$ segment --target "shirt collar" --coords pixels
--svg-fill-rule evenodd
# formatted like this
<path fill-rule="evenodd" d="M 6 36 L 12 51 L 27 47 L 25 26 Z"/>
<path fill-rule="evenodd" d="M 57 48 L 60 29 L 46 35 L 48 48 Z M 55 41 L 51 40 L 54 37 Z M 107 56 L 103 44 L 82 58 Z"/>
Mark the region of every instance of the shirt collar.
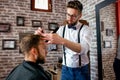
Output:
<path fill-rule="evenodd" d="M 76 25 L 75 25 L 78 30 L 80 27 L 81 27 L 82 23 L 78 22 L 77 23 Z"/>

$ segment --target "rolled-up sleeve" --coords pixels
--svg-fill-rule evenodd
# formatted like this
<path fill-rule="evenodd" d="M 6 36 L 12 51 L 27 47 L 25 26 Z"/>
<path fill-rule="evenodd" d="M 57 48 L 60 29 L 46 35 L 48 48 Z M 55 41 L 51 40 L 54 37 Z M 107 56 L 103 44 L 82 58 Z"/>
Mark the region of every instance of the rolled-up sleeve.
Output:
<path fill-rule="evenodd" d="M 60 26 L 57 32 L 56 33 L 62 37 L 63 31 L 64 26 Z"/>
<path fill-rule="evenodd" d="M 81 50 L 80 54 L 82 55 L 83 54 L 87 54 L 87 53 L 90 49 L 90 47 L 92 39 L 92 33 L 90 27 L 85 26 L 81 32 L 80 39 L 81 37 L 80 41 L 81 40 L 80 44 L 81 46 Z"/>

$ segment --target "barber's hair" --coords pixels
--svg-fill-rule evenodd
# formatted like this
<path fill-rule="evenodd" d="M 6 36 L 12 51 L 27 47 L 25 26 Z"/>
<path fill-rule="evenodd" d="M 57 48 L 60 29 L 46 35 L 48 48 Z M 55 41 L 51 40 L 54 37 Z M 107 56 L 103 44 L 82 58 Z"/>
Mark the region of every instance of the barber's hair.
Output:
<path fill-rule="evenodd" d="M 81 2 L 76 0 L 72 1 L 69 1 L 67 5 L 67 8 L 72 8 L 76 9 L 80 12 L 82 12 L 83 8 L 83 6 Z"/>
<path fill-rule="evenodd" d="M 20 42 L 20 46 L 19 44 L 21 52 L 24 53 L 28 53 L 31 49 L 32 48 L 38 48 L 39 43 L 41 39 L 41 36 L 39 35 L 29 34 L 25 36 L 24 36 Z"/>

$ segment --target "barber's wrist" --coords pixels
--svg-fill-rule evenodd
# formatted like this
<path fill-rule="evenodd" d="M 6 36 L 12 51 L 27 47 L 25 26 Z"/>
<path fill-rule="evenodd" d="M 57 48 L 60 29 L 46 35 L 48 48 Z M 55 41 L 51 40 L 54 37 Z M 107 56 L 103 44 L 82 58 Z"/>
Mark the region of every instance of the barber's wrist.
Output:
<path fill-rule="evenodd" d="M 61 44 L 61 45 L 65 45 L 65 39 L 62 39 Z"/>

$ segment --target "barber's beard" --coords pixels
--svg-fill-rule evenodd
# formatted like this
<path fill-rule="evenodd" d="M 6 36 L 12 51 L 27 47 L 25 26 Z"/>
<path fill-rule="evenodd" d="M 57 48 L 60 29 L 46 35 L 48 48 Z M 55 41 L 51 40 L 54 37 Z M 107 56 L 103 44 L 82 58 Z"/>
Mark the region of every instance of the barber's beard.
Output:
<path fill-rule="evenodd" d="M 68 26 L 75 26 L 77 23 L 77 21 L 73 23 L 68 23 Z"/>
<path fill-rule="evenodd" d="M 44 64 L 45 63 L 45 59 L 44 58 L 41 54 L 39 50 L 38 51 L 38 55 L 36 61 L 37 64 L 41 63 L 39 64 Z"/>

